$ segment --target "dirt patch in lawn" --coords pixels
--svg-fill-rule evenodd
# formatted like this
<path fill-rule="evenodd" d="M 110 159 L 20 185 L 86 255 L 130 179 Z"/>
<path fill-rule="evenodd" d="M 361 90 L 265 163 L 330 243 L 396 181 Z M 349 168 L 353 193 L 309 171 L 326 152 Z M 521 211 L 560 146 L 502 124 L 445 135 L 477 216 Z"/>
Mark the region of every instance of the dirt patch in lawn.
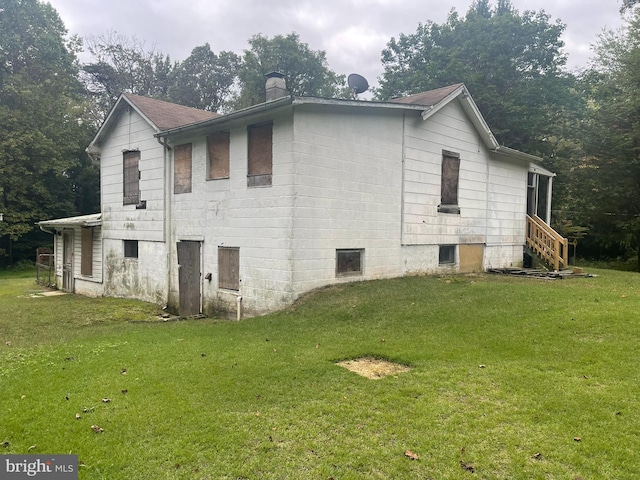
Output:
<path fill-rule="evenodd" d="M 370 357 L 361 357 L 363 358 L 341 361 L 336 364 L 353 372 L 370 379 L 380 379 L 390 375 L 393 375 L 409 371 L 411 368 L 407 366 L 381 359 Z"/>

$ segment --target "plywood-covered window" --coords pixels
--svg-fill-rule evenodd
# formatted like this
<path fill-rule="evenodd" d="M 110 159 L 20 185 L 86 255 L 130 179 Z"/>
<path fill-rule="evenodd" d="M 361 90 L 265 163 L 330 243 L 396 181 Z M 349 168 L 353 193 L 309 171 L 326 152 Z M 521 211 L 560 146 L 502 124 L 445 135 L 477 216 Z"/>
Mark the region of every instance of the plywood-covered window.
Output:
<path fill-rule="evenodd" d="M 336 276 L 342 276 L 361 275 L 363 272 L 363 261 L 364 249 L 336 249 Z"/>
<path fill-rule="evenodd" d="M 139 169 L 140 151 L 127 151 L 123 153 L 123 191 L 124 195 L 123 204 L 126 205 L 139 203 L 140 196 L 139 187 L 140 173 Z"/>
<path fill-rule="evenodd" d="M 248 186 L 268 186 L 272 184 L 272 140 L 273 126 L 272 122 L 248 126 Z"/>
<path fill-rule="evenodd" d="M 174 194 L 190 193 L 192 190 L 192 147 L 191 143 L 176 146 L 174 150 Z"/>
<path fill-rule="evenodd" d="M 459 214 L 460 210 L 458 204 L 459 174 L 460 166 L 460 157 L 458 153 L 443 151 L 442 158 L 441 183 L 441 203 L 438 208 L 438 211 L 444 213 L 454 213 Z"/>
<path fill-rule="evenodd" d="M 81 230 L 81 274 L 85 276 L 92 276 L 93 256 L 93 229 L 82 227 Z"/>
<path fill-rule="evenodd" d="M 218 247 L 218 278 L 219 288 L 224 289 L 239 291 L 240 287 L 239 262 L 239 248 L 231 247 Z"/>
<path fill-rule="evenodd" d="M 208 162 L 208 179 L 218 179 L 229 178 L 230 139 L 230 132 L 222 132 L 207 136 Z"/>

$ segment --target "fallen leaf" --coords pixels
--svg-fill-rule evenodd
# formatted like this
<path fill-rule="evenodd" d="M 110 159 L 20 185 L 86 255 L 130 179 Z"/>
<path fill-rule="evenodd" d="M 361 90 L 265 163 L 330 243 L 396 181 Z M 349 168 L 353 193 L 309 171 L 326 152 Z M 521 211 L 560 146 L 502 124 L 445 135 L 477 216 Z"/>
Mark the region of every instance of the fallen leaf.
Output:
<path fill-rule="evenodd" d="M 109 398 L 103 398 L 102 401 L 104 403 L 110 403 L 111 401 L 111 399 Z"/>
<path fill-rule="evenodd" d="M 419 456 L 413 452 L 409 450 L 406 450 L 404 454 L 407 457 L 412 460 L 418 460 L 419 458 Z"/>
<path fill-rule="evenodd" d="M 81 419 L 81 415 L 78 413 L 76 413 L 75 416 L 76 420 L 77 420 Z"/>
<path fill-rule="evenodd" d="M 468 471 L 472 473 L 474 473 L 475 469 L 473 465 L 472 464 L 461 461 L 459 462 L 462 469 Z"/>
<path fill-rule="evenodd" d="M 480 363 L 479 368 L 486 368 L 486 365 L 482 364 L 481 365 Z"/>
<path fill-rule="evenodd" d="M 5 344 L 7 346 L 11 346 L 11 341 L 6 341 Z"/>
<path fill-rule="evenodd" d="M 538 460 L 542 458 L 542 454 L 539 452 L 535 454 L 534 453 L 533 458 Z"/>
<path fill-rule="evenodd" d="M 92 425 L 91 428 L 95 433 L 100 433 L 104 432 L 104 429 L 97 425 Z"/>
<path fill-rule="evenodd" d="M 0 445 L 6 448 L 10 446 L 10 442 L 9 441 L 5 441 L 0 444 Z"/>
<path fill-rule="evenodd" d="M 30 451 L 37 448 L 37 445 L 33 445 L 29 447 L 28 450 L 29 451 Z"/>
<path fill-rule="evenodd" d="M 577 442 L 580 442 L 581 440 L 581 438 L 579 437 L 574 437 L 574 438 L 573 440 Z"/>
<path fill-rule="evenodd" d="M 67 357 L 63 360 L 68 361 L 73 361 L 74 359 L 74 357 Z"/>
<path fill-rule="evenodd" d="M 125 375 L 127 374 L 127 370 L 126 368 L 122 368 L 120 372 L 122 374 L 120 375 Z"/>
<path fill-rule="evenodd" d="M 121 391 L 122 394 L 127 394 L 128 392 L 128 390 L 126 389 L 124 389 L 122 390 Z"/>

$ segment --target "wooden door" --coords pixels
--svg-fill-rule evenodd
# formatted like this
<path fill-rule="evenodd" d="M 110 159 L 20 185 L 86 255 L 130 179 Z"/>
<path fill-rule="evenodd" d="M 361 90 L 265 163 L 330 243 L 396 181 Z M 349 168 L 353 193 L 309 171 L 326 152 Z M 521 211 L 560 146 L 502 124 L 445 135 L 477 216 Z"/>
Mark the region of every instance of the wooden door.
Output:
<path fill-rule="evenodd" d="M 73 280 L 74 278 L 73 266 L 74 262 L 74 231 L 64 231 L 63 236 L 62 283 L 62 290 L 69 292 L 73 292 L 74 284 Z"/>
<path fill-rule="evenodd" d="M 200 288 L 201 284 L 200 255 L 201 246 L 200 242 L 194 241 L 181 241 L 177 243 L 177 251 L 179 274 L 179 312 L 180 316 L 192 316 L 200 314 Z"/>

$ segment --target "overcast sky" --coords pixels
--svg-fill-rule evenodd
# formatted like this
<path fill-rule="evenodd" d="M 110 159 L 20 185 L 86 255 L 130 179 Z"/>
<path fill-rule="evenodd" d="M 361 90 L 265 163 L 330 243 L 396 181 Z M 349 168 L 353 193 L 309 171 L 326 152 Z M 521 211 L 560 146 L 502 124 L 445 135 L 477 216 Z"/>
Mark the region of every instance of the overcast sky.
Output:
<path fill-rule="evenodd" d="M 418 23 L 432 22 L 443 24 L 453 7 L 462 15 L 466 13 L 473 0 L 242 0 L 48 0 L 61 16 L 70 34 L 82 36 L 100 35 L 113 30 L 127 37 L 136 36 L 146 47 L 171 56 L 172 60 L 184 60 L 194 47 L 209 43 L 213 51 L 229 50 L 240 54 L 248 47 L 247 40 L 258 32 L 268 36 L 295 32 L 314 50 L 325 50 L 330 69 L 340 74 L 358 73 L 364 75 L 373 86 L 382 72 L 380 56 L 390 38 L 415 33 Z M 617 29 L 622 25 L 619 9 L 621 0 L 511 0 L 517 11 L 543 10 L 551 16 L 551 23 L 558 19 L 566 25 L 564 39 L 569 69 L 575 70 L 586 67 L 591 54 L 590 48 L 604 28 Z"/>

